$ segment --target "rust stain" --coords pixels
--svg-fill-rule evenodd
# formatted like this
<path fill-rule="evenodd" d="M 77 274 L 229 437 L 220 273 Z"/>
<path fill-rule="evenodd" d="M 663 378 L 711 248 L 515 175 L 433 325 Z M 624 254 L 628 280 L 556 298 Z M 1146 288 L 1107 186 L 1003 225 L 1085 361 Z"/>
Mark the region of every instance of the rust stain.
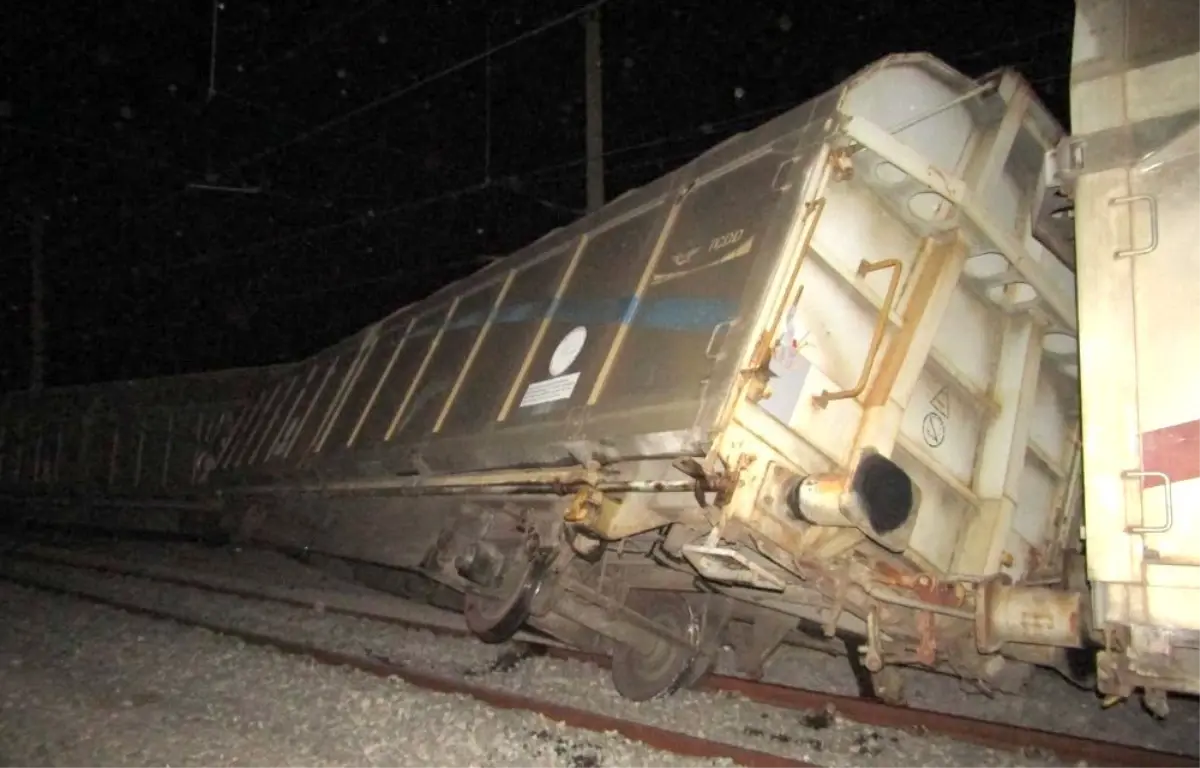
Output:
<path fill-rule="evenodd" d="M 900 584 L 902 580 L 906 577 L 906 574 L 896 568 L 889 563 L 881 561 L 872 563 L 873 569 L 883 577 L 886 583 L 891 584 Z"/>
<path fill-rule="evenodd" d="M 1030 545 L 1028 549 L 1027 558 L 1027 573 L 1033 574 L 1038 572 L 1042 565 L 1043 555 L 1040 549 L 1036 546 Z"/>
<path fill-rule="evenodd" d="M 933 614 L 927 611 L 923 611 L 918 614 L 917 625 L 920 640 L 917 650 L 917 659 L 925 665 L 932 666 L 936 660 L 937 643 L 934 618 Z"/>
<path fill-rule="evenodd" d="M 769 329 L 761 334 L 750 360 L 749 366 L 749 370 L 756 372 L 767 368 L 772 358 L 773 348 L 773 331 Z"/>
<path fill-rule="evenodd" d="M 879 562 L 872 565 L 875 572 L 881 576 L 880 583 L 912 592 L 918 598 L 924 602 L 947 607 L 962 607 L 965 597 L 962 591 L 953 584 L 940 582 L 930 575 L 922 573 L 904 573 L 888 563 Z"/>
<path fill-rule="evenodd" d="M 832 151 L 830 155 L 830 164 L 834 180 L 840 182 L 852 179 L 854 175 L 854 168 L 853 161 L 847 148 L 843 148 Z"/>

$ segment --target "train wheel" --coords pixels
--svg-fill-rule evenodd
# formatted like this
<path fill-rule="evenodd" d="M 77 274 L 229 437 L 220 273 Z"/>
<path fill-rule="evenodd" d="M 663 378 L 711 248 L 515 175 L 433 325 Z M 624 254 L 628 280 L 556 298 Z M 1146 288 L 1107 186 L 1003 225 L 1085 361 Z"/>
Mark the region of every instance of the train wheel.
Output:
<path fill-rule="evenodd" d="M 885 666 L 877 672 L 871 673 L 871 684 L 875 697 L 888 704 L 896 706 L 907 706 L 907 698 L 905 688 L 905 681 L 901 670 L 895 666 Z"/>
<path fill-rule="evenodd" d="M 525 557 L 505 570 L 498 589 L 493 594 L 485 595 L 469 593 L 465 596 L 463 612 L 468 629 L 485 643 L 502 643 L 512 638 L 527 621 L 531 613 L 531 602 L 539 590 L 544 576 L 544 566 Z"/>
<path fill-rule="evenodd" d="M 644 652 L 622 644 L 613 653 L 611 670 L 614 686 L 623 697 L 635 701 L 643 701 L 673 693 L 692 679 L 698 679 L 705 669 L 696 674 L 696 665 L 706 663 L 695 648 L 686 648 L 662 638 Z M 677 593 L 660 593 L 659 602 L 650 610 L 643 611 L 644 615 L 651 616 L 660 624 L 677 634 L 687 637 L 696 643 L 700 632 L 700 620 L 686 599 Z"/>

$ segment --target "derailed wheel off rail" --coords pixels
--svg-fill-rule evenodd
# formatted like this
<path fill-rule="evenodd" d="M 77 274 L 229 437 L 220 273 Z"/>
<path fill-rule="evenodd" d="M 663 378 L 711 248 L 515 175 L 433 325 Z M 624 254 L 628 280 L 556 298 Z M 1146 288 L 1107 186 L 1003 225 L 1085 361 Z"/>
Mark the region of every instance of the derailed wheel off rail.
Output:
<path fill-rule="evenodd" d="M 269 648 L 288 654 L 309 657 L 323 664 L 348 667 L 382 677 L 395 677 L 432 692 L 470 696 L 494 707 L 534 712 L 573 727 L 599 732 L 612 732 L 655 748 L 686 756 L 727 758 L 741 765 L 754 768 L 770 768 L 777 766 L 812 767 L 810 763 L 635 722 L 472 684 L 453 678 L 434 675 L 406 666 L 367 657 L 343 653 L 299 642 L 196 619 L 182 614 L 101 597 L 81 591 L 48 586 L 44 583 L 3 575 L 10 580 L 40 589 L 46 589 L 132 613 L 203 629 L 253 645 Z"/>
<path fill-rule="evenodd" d="M 861 723 L 894 728 L 912 728 L 1002 750 L 1032 748 L 1052 753 L 1069 762 L 1083 760 L 1095 765 L 1191 766 L 1196 759 L 1167 753 L 927 711 L 890 706 L 879 702 L 764 684 L 739 678 L 711 675 L 699 683 L 703 689 L 732 692 L 755 701 L 789 709 L 818 710 L 832 706 L 842 717 Z M 324 590 L 317 591 L 256 584 L 234 578 L 175 568 L 119 562 L 105 557 L 41 547 L 28 547 L 22 555 L 38 561 L 123 574 L 253 598 L 278 601 L 301 606 L 315 606 L 326 612 L 341 613 L 465 636 L 467 629 L 459 616 L 383 595 L 342 595 Z M 607 665 L 609 659 L 556 646 L 546 649 L 552 655 Z M 547 641 L 523 632 L 522 641 L 534 644 Z"/>

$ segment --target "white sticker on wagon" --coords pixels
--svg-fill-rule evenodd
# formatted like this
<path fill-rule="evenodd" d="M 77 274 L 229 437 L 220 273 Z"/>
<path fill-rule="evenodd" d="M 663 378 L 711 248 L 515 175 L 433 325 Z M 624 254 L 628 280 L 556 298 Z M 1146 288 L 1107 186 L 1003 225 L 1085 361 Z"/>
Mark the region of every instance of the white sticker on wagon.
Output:
<path fill-rule="evenodd" d="M 580 372 L 577 372 L 535 382 L 529 385 L 519 405 L 521 408 L 568 399 L 572 395 L 580 376 Z"/>
<path fill-rule="evenodd" d="M 568 332 L 559 343 L 552 354 L 549 363 L 549 372 L 552 377 L 558 377 L 565 373 L 575 362 L 581 353 L 587 338 L 587 329 L 582 326 L 577 326 Z"/>

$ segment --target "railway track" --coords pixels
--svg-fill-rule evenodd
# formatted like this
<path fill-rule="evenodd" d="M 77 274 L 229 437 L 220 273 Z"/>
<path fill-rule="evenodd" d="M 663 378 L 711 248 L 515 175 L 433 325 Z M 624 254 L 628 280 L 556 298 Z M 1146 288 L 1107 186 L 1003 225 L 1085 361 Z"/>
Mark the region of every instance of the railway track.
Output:
<path fill-rule="evenodd" d="M 326 665 L 348 667 L 380 677 L 396 677 L 425 690 L 441 693 L 466 695 L 498 708 L 523 710 L 540 714 L 571 726 L 600 733 L 613 732 L 655 748 L 690 757 L 725 757 L 745 766 L 807 766 L 811 764 L 786 757 L 748 749 L 634 722 L 471 684 L 449 677 L 426 673 L 408 666 L 366 656 L 343 653 L 300 642 L 206 621 L 177 612 L 147 608 L 128 601 L 113 600 L 81 591 L 50 586 L 30 579 L 11 579 L 24 586 L 44 589 L 155 619 L 172 621 L 237 639 L 247 644 L 273 649 L 287 654 L 307 657 Z"/>
<path fill-rule="evenodd" d="M 1037 750 L 1066 762 L 1085 762 L 1092 765 L 1157 766 L 1195 766 L 1194 757 L 912 708 L 892 706 L 879 701 L 775 685 L 724 675 L 710 675 L 697 686 L 709 692 L 731 694 L 774 707 L 807 712 L 836 712 L 838 716 L 862 724 L 947 737 L 962 742 L 1000 750 Z M 466 694 L 498 707 L 535 711 L 573 726 L 598 731 L 613 731 L 653 747 L 693 757 L 727 757 L 743 765 L 808 765 L 794 758 L 746 748 L 484 686 L 373 657 L 338 652 L 297 641 L 206 621 L 177 612 L 113 599 L 27 576 L 17 576 L 5 567 L 0 575 L 33 587 L 54 590 L 137 613 L 189 624 L 327 663 L 357 668 L 378 675 L 397 676 L 428 690 Z M 460 637 L 470 636 L 460 615 L 383 594 L 307 587 L 285 587 L 243 578 L 177 567 L 129 563 L 109 557 L 44 546 L 30 546 L 9 554 L 10 559 L 107 573 L 256 600 L 263 600 Z M 605 666 L 607 658 L 575 651 L 540 635 L 526 632 L 515 638 L 554 657 Z"/>

